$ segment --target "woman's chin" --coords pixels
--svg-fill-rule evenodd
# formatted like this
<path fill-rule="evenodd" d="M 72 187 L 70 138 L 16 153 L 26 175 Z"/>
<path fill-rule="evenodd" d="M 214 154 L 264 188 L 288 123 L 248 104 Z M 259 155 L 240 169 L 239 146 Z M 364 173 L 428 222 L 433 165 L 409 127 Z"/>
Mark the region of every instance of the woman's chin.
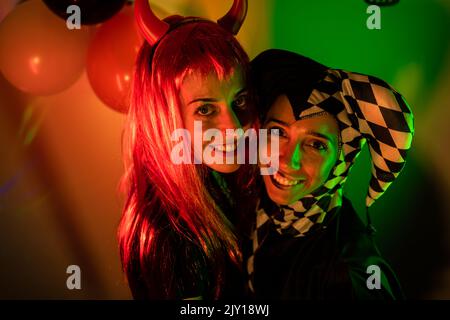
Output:
<path fill-rule="evenodd" d="M 274 202 L 279 205 L 289 205 L 293 204 L 300 199 L 306 195 L 304 187 L 300 186 L 284 186 L 276 185 L 272 177 L 266 174 L 263 178 L 268 196 Z"/>
<path fill-rule="evenodd" d="M 220 173 L 232 173 L 236 171 L 240 168 L 240 164 L 219 164 L 213 163 L 215 164 L 207 164 L 207 166 L 211 169 Z"/>

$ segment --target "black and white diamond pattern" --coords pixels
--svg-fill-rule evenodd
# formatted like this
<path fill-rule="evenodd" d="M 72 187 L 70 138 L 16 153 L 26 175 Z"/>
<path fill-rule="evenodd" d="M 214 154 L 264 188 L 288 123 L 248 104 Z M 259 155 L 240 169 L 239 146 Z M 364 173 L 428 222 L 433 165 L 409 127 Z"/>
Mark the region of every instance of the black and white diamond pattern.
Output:
<path fill-rule="evenodd" d="M 329 69 L 324 79 L 316 84 L 306 103 L 308 108 L 303 108 L 297 119 L 307 118 L 324 111 L 334 114 L 340 127 L 342 146 L 338 161 L 324 185 L 311 195 L 304 198 L 289 206 L 282 206 L 276 214 L 271 214 L 265 210 L 264 206 L 258 206 L 257 215 L 257 225 L 255 229 L 253 240 L 253 253 L 257 250 L 268 227 L 272 224 L 280 234 L 287 234 L 297 237 L 303 236 L 315 226 L 323 221 L 326 213 L 332 212 L 342 204 L 342 187 L 346 180 L 352 166 L 360 152 L 363 145 L 367 141 L 372 161 L 372 173 L 366 199 L 367 208 L 385 192 L 398 175 L 404 166 L 406 154 L 410 148 L 414 132 L 414 119 L 410 108 L 402 96 L 382 80 L 372 76 L 335 69 Z M 253 259 L 253 254 L 247 264 L 250 280 L 250 287 L 252 291 Z"/>

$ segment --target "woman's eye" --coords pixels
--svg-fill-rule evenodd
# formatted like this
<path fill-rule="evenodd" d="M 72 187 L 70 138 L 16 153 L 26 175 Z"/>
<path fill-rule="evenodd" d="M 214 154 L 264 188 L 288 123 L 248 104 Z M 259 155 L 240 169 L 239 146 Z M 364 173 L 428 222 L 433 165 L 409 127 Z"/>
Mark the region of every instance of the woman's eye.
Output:
<path fill-rule="evenodd" d="M 241 109 L 246 109 L 247 105 L 247 95 L 239 95 L 233 102 L 233 106 L 238 108 Z"/>
<path fill-rule="evenodd" d="M 196 110 L 196 114 L 203 116 L 208 116 L 214 113 L 214 107 L 212 105 L 208 104 L 200 106 Z"/>
<path fill-rule="evenodd" d="M 282 128 L 278 126 L 274 126 L 267 128 L 268 130 L 268 134 L 271 135 L 275 135 L 283 137 L 286 137 L 287 135 L 286 131 Z"/>
<path fill-rule="evenodd" d="M 316 140 L 314 140 L 307 144 L 313 148 L 321 151 L 326 150 L 328 149 L 327 145 L 324 142 Z"/>

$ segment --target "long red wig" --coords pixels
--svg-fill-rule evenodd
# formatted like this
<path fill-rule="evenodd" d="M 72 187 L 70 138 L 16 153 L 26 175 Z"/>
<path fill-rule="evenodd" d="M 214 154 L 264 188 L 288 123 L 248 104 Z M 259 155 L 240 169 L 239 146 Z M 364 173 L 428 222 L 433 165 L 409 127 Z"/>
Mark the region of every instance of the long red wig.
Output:
<path fill-rule="evenodd" d="M 231 33 L 212 22 L 200 21 L 182 25 L 171 31 L 153 48 L 146 43 L 141 48 L 136 62 L 130 109 L 123 136 L 123 148 L 125 173 L 121 182 L 126 198 L 118 233 L 121 261 L 134 298 L 186 298 L 182 282 L 175 273 L 174 266 L 180 257 L 187 256 L 185 268 L 189 274 L 205 281 L 210 288 L 212 298 L 220 297 L 226 258 L 239 265 L 241 258 L 241 253 L 233 226 L 213 199 L 205 184 L 208 169 L 203 165 L 186 164 L 176 165 L 171 162 L 170 154 L 174 143 L 170 137 L 175 129 L 184 127 L 180 112 L 181 103 L 179 95 L 181 83 L 186 75 L 192 72 L 198 72 L 203 75 L 213 73 L 220 79 L 227 77 L 238 67 L 246 75 L 249 62 L 248 56 Z M 194 248 L 201 254 L 193 254 L 189 248 Z M 201 269 L 202 264 L 208 268 Z M 208 270 L 208 276 L 203 273 Z"/>

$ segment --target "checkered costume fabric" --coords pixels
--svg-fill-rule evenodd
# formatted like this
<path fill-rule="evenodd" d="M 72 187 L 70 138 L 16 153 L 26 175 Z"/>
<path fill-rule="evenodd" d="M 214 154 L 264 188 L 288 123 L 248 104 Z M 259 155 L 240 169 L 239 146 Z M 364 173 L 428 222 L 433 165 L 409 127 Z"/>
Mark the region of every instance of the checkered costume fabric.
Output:
<path fill-rule="evenodd" d="M 294 237 L 300 237 L 317 228 L 326 227 L 325 219 L 338 209 L 342 204 L 342 188 L 354 163 L 363 146 L 367 141 L 372 161 L 372 172 L 365 204 L 369 208 L 387 189 L 396 178 L 404 166 L 407 152 L 410 148 L 414 131 L 414 120 L 411 110 L 403 97 L 385 82 L 375 77 L 337 69 L 327 69 L 323 78 L 314 84 L 307 99 L 300 108 L 293 103 L 294 99 L 288 97 L 297 113 L 297 121 L 326 113 L 334 114 L 340 129 L 340 150 L 338 160 L 323 186 L 309 195 L 290 205 L 267 205 L 267 201 L 260 201 L 257 208 L 257 217 L 252 239 L 253 255 L 247 260 L 247 270 L 250 277 L 249 286 L 253 291 L 252 278 L 254 267 L 254 255 L 270 228 L 274 228 L 281 234 L 288 234 Z"/>

